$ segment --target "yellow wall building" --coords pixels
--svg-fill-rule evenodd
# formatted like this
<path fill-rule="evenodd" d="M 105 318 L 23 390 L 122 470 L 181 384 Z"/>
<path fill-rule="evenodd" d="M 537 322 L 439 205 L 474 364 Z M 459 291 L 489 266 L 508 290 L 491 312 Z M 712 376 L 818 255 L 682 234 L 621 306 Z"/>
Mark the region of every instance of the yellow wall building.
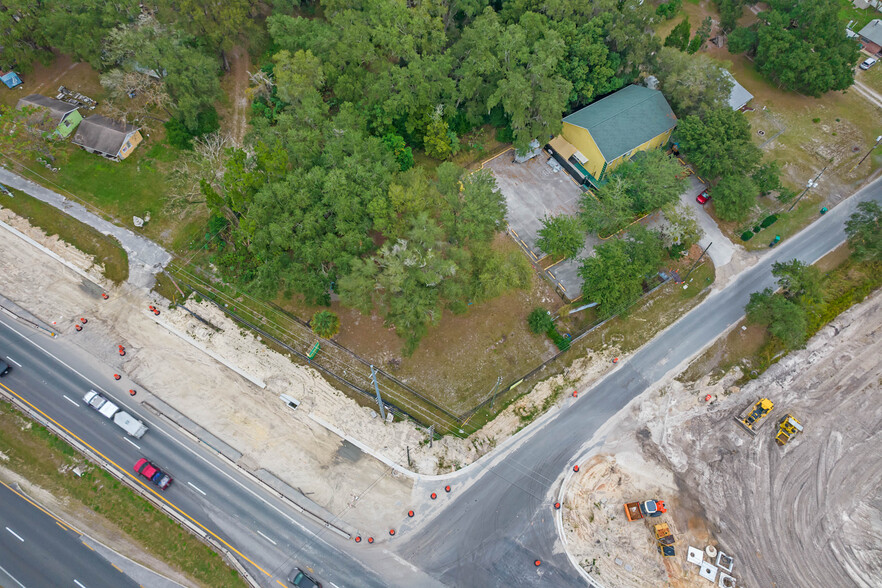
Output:
<path fill-rule="evenodd" d="M 638 152 L 660 147 L 666 144 L 678 120 L 660 91 L 632 84 L 563 118 L 563 131 L 550 142 L 550 146 L 565 159 L 592 184 L 603 182 L 609 172 Z"/>

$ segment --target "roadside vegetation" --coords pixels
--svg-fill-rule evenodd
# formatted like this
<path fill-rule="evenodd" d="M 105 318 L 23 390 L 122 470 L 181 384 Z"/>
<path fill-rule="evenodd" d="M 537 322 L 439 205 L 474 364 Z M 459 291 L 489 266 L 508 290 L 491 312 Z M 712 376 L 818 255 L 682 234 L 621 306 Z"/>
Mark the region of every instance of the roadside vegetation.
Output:
<path fill-rule="evenodd" d="M 116 284 L 124 282 L 128 277 L 129 271 L 127 254 L 118 241 L 113 237 L 105 235 L 93 228 L 65 214 L 56 208 L 17 190 L 11 190 L 13 197 L 0 192 L 0 205 L 27 219 L 31 225 L 38 227 L 48 235 L 56 235 L 63 241 L 75 247 L 84 253 L 93 257 L 96 263 L 102 266 L 105 277 Z"/>
<path fill-rule="evenodd" d="M 79 502 L 102 516 L 109 526 L 116 528 L 130 537 L 147 551 L 206 586 L 219 587 L 244 587 L 247 583 L 212 550 L 165 515 L 106 472 L 88 462 L 69 445 L 40 425 L 23 416 L 9 403 L 0 400 L 0 452 L 3 456 L 3 465 L 62 500 Z M 78 466 L 84 470 L 81 476 L 74 474 L 72 470 Z"/>

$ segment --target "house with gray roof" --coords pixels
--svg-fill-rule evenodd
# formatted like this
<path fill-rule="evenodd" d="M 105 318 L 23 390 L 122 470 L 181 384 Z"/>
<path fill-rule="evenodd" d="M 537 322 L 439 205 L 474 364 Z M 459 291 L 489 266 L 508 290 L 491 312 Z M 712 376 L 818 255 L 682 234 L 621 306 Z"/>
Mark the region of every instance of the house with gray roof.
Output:
<path fill-rule="evenodd" d="M 862 49 L 872 55 L 878 55 L 882 50 L 882 20 L 878 19 L 873 19 L 857 33 L 862 44 Z"/>
<path fill-rule="evenodd" d="M 33 109 L 37 117 L 48 117 L 52 128 L 51 133 L 64 138 L 68 137 L 83 119 L 78 111 L 77 107 L 66 102 L 38 94 L 32 94 L 18 100 L 16 108 L 20 110 L 27 108 Z M 33 124 L 40 126 L 42 121 L 37 121 L 35 117 Z"/>
<path fill-rule="evenodd" d="M 94 114 L 82 120 L 72 142 L 89 152 L 101 155 L 114 161 L 119 161 L 128 157 L 137 145 L 142 141 L 142 137 L 137 127 L 98 114 Z"/>
<path fill-rule="evenodd" d="M 630 85 L 565 117 L 561 134 L 549 143 L 552 149 L 572 166 L 584 178 L 577 178 L 597 186 L 605 181 L 606 176 L 623 162 L 627 161 L 637 153 L 666 145 L 677 122 L 676 117 L 661 92 L 638 85 Z"/>

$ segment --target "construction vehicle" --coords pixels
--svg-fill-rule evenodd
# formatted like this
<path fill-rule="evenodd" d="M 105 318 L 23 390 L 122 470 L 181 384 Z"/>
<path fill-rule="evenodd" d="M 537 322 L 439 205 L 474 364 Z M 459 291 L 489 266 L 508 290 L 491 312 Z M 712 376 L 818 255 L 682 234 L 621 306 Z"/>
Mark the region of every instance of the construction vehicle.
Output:
<path fill-rule="evenodd" d="M 766 398 L 762 398 L 751 407 L 747 409 L 739 416 L 735 418 L 746 431 L 755 436 L 757 433 L 757 429 L 762 423 L 764 418 L 770 414 L 774 407 L 773 401 Z"/>
<path fill-rule="evenodd" d="M 664 557 L 670 557 L 675 555 L 675 550 L 674 546 L 675 540 L 674 536 L 670 530 L 668 523 L 662 523 L 654 526 L 654 530 L 658 552 Z"/>
<path fill-rule="evenodd" d="M 648 517 L 657 517 L 666 512 L 664 501 L 658 500 L 646 500 L 648 501 L 625 503 L 626 516 L 629 521 L 633 521 Z"/>
<path fill-rule="evenodd" d="M 799 421 L 790 414 L 786 414 L 779 424 L 779 429 L 775 439 L 779 445 L 784 446 L 797 434 L 803 431 L 803 427 Z"/>

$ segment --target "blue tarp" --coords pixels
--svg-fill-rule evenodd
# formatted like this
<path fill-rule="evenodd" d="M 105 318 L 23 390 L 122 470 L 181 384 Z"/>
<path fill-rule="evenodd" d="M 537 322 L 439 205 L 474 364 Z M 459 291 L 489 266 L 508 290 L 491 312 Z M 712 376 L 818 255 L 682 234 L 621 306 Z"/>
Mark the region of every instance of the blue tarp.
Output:
<path fill-rule="evenodd" d="M 7 87 L 11 89 L 23 83 L 18 75 L 15 72 L 11 71 L 7 73 L 0 76 L 0 80 L 5 83 Z"/>

